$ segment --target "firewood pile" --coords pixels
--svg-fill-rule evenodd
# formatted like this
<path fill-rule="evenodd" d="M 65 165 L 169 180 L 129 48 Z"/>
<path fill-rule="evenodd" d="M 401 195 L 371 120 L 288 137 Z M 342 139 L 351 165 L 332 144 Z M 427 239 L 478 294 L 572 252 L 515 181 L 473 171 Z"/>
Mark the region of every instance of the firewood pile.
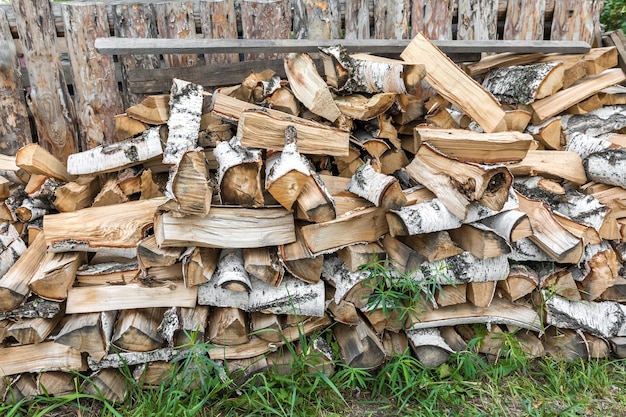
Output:
<path fill-rule="evenodd" d="M 352 55 L 340 47 L 321 49 L 318 61 L 303 53 L 285 56 L 286 81 L 268 71 L 253 73 L 239 85 L 206 93 L 201 86 L 175 79 L 169 96 L 151 96 L 116 119 L 118 143 L 73 154 L 64 163 L 35 143 L 21 148 L 15 157 L 0 156 L 0 372 L 4 376 L 0 393 L 18 398 L 46 390 L 50 395 L 74 390 L 70 371 L 82 371 L 113 400 L 124 397 L 124 383 L 118 368 L 127 363 L 144 384 L 158 383 L 167 372 L 169 362 L 188 351 L 179 347 L 197 341 L 211 343 L 210 357 L 233 369 L 261 370 L 290 360 L 280 346 L 331 327 L 341 357 L 335 358 L 323 337 L 309 344 L 321 354 L 320 369 L 329 373 L 336 358 L 351 366 L 377 368 L 391 355 L 409 349 L 427 366 L 438 366 L 477 335 L 475 323 L 488 325 L 480 352 L 496 356 L 502 348 L 502 333 L 511 333 L 531 356 L 553 355 L 567 359 L 626 355 L 626 284 L 622 264 L 626 256 L 626 93 L 616 47 L 595 48 L 583 55 L 499 54 L 459 67 L 419 34 L 397 60 L 367 55 Z M 415 314 L 405 316 L 374 301 L 380 288 L 392 288 L 401 279 L 427 283 Z M 384 280 L 361 266 L 382 264 L 388 269 Z"/>

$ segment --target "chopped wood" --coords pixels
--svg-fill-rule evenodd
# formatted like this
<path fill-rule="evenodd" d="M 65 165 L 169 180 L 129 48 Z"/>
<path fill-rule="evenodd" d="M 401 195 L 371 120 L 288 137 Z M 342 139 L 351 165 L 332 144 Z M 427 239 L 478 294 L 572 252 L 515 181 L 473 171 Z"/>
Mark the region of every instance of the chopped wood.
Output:
<path fill-rule="evenodd" d="M 68 157 L 68 170 L 72 175 L 99 174 L 117 171 L 143 162 L 161 156 L 163 152 L 161 144 L 161 139 L 158 126 L 145 131 L 139 136 L 127 139 L 121 142 L 116 143 L 104 146 L 99 146 L 89 150 L 73 154 Z"/>
<path fill-rule="evenodd" d="M 333 326 L 333 333 L 338 343 L 342 362 L 352 367 L 370 369 L 376 368 L 384 362 L 385 358 L 385 350 L 376 334 L 365 322 L 360 321 L 358 325 L 350 327 L 340 323 Z"/>
<path fill-rule="evenodd" d="M 180 322 L 178 327 L 174 332 L 173 347 L 183 347 L 181 348 L 189 347 L 194 343 L 200 343 L 205 340 L 205 332 L 208 326 L 209 308 L 205 306 L 197 306 L 193 308 L 180 308 L 178 313 Z"/>
<path fill-rule="evenodd" d="M 334 101 L 337 106 L 343 115 L 350 118 L 363 121 L 370 120 L 386 112 L 396 101 L 396 94 L 392 93 L 379 93 L 369 97 L 359 94 L 353 94 L 346 96 L 340 96 L 334 97 Z"/>
<path fill-rule="evenodd" d="M 73 175 L 69 173 L 64 164 L 46 150 L 37 144 L 29 144 L 19 149 L 15 157 L 15 165 L 20 168 L 32 174 L 37 174 L 58 179 L 59 181 L 69 182 L 75 179 Z"/>
<path fill-rule="evenodd" d="M 243 253 L 242 249 L 237 249 L 223 248 L 220 254 L 215 275 L 215 284 L 223 289 L 238 292 L 250 292 L 251 288 L 250 279 L 244 265 Z"/>
<path fill-rule="evenodd" d="M 146 229 L 152 225 L 157 208 L 165 202 L 164 198 L 149 199 L 125 203 L 120 206 L 109 206 L 83 209 L 75 212 L 52 214 L 44 216 L 45 241 L 50 251 L 57 252 L 72 250 L 97 251 L 101 248 L 106 247 L 120 249 L 125 252 L 136 254 L 136 246 L 143 237 Z"/>
<path fill-rule="evenodd" d="M 254 277 L 250 277 L 251 287 L 250 292 L 242 291 L 238 292 L 226 290 L 218 286 L 215 279 L 198 287 L 198 304 L 220 307 L 234 307 L 251 312 L 257 311 L 278 314 L 300 314 L 310 316 L 321 317 L 324 313 L 324 283 L 321 281 L 315 284 L 309 284 L 290 276 L 286 275 L 277 287 L 265 283 Z"/>
<path fill-rule="evenodd" d="M 163 154 L 163 163 L 168 164 L 178 164 L 185 153 L 194 150 L 197 146 L 198 135 L 200 124 L 200 118 L 202 110 L 203 96 L 203 90 L 202 86 L 174 78 L 170 94 L 170 110 L 168 120 L 168 135 L 167 140 Z"/>
<path fill-rule="evenodd" d="M 55 196 L 54 205 L 57 210 L 61 212 L 73 212 L 90 206 L 100 189 L 100 182 L 97 176 L 79 176 L 75 181 L 69 182 L 56 189 Z"/>
<path fill-rule="evenodd" d="M 469 282 L 467 285 L 467 300 L 476 306 L 481 307 L 489 307 L 494 297 L 497 283 L 496 281 L 490 281 L 486 282 Z"/>
<path fill-rule="evenodd" d="M 579 185 L 583 184 L 587 182 L 587 178 L 581 157 L 577 153 L 570 151 L 529 150 L 525 158 L 520 162 L 507 165 L 507 167 L 514 176 L 540 175 L 550 178 L 565 179 Z"/>
<path fill-rule="evenodd" d="M 501 236 L 494 230 L 480 223 L 462 224 L 460 228 L 449 230 L 448 232 L 450 236 L 455 243 L 464 250 L 470 252 L 477 258 L 482 259 L 500 256 L 508 254 L 511 250 L 505 238 Z"/>
<path fill-rule="evenodd" d="M 119 186 L 116 177 L 110 176 L 108 180 L 104 183 L 97 195 L 95 196 L 93 201 L 91 207 L 98 207 L 118 205 L 126 202 L 130 200 Z"/>
<path fill-rule="evenodd" d="M 84 254 L 80 252 L 69 252 L 67 253 L 46 253 L 38 269 L 31 279 L 28 285 L 31 291 L 43 298 L 48 299 L 61 301 L 67 298 L 67 291 L 73 285 L 76 278 L 76 272 L 84 260 Z"/>
<path fill-rule="evenodd" d="M 435 368 L 449 360 L 451 355 L 454 351 L 445 341 L 441 335 L 439 329 L 433 328 L 425 329 L 411 329 L 406 332 L 409 342 L 417 358 L 424 367 L 431 368 Z"/>
<path fill-rule="evenodd" d="M 81 352 L 86 352 L 93 360 L 98 361 L 105 357 L 109 349 L 117 311 L 98 312 L 81 314 L 70 314 L 57 334 L 54 339 L 55 343 L 69 346 Z"/>
<path fill-rule="evenodd" d="M 295 126 L 289 125 L 285 130 L 285 144 L 282 152 L 272 154 L 266 158 L 266 170 L 265 189 L 284 207 L 288 210 L 291 210 L 292 206 L 300 194 L 311 174 L 312 169 L 309 161 L 298 152 L 297 137 L 297 131 Z"/>
<path fill-rule="evenodd" d="M 81 387 L 81 391 L 88 395 L 97 395 L 102 397 L 113 404 L 115 402 L 120 403 L 124 401 L 128 395 L 127 384 L 127 380 L 124 374 L 118 369 L 103 369 L 91 375 L 89 379 L 84 381 Z"/>
<path fill-rule="evenodd" d="M 325 82 L 317 71 L 315 64 L 308 54 L 296 53 L 292 53 L 287 55 L 284 61 L 285 65 L 285 70 L 289 83 L 291 89 L 300 102 L 312 112 L 334 123 L 342 114 L 333 100 L 332 95 Z"/>
<path fill-rule="evenodd" d="M 565 110 L 574 104 L 585 99 L 607 87 L 623 82 L 626 78 L 625 72 L 618 68 L 611 68 L 597 75 L 588 76 L 579 83 L 543 99 L 535 101 L 531 105 L 534 112 L 533 118 L 533 122 L 537 124 Z"/>
<path fill-rule="evenodd" d="M 151 351 L 163 346 L 164 340 L 156 330 L 163 319 L 164 309 L 160 308 L 138 308 L 130 310 L 122 310 L 118 315 L 112 337 L 111 342 L 115 347 L 124 351 L 129 351 L 142 352 Z"/>
<path fill-rule="evenodd" d="M 563 85 L 564 67 L 560 62 L 548 62 L 529 65 L 503 67 L 491 70 L 484 80 L 482 84 L 485 89 L 490 92 L 501 102 L 512 104 L 522 104 L 527 105 L 537 100 L 551 95 L 557 92 Z"/>
<path fill-rule="evenodd" d="M 260 175 L 262 165 L 261 154 L 260 150 L 244 148 L 240 142 L 240 137 L 234 137 L 228 142 L 223 142 L 217 145 L 213 152 L 219 166 L 217 173 L 217 182 L 221 204 L 237 204 L 246 207 L 258 207 L 264 205 L 264 199 L 262 193 L 261 179 Z"/>
<path fill-rule="evenodd" d="M 479 259 L 468 252 L 463 253 L 446 258 L 438 261 L 426 262 L 421 266 L 421 271 L 425 278 L 433 280 L 441 284 L 451 285 L 460 283 L 497 281 L 502 280 L 507 278 L 509 271 L 509 266 L 507 256 L 502 256 L 483 259 Z"/>
<path fill-rule="evenodd" d="M 298 140 L 298 149 L 302 154 L 342 156 L 348 155 L 349 139 L 349 133 L 342 130 L 280 112 L 276 111 L 269 112 L 264 109 L 249 109 L 241 112 L 238 123 L 237 134 L 241 141 L 242 146 L 275 150 L 282 150 L 285 144 L 285 131 L 288 125 L 292 125 L 296 127 Z"/>
<path fill-rule="evenodd" d="M 385 210 L 381 208 L 371 207 L 349 213 L 334 220 L 313 224 L 306 225 L 301 227 L 302 235 L 307 246 L 313 254 L 319 254 L 338 249 L 351 244 L 376 241 L 389 231 L 385 215 Z"/>
<path fill-rule="evenodd" d="M 170 175 L 166 190 L 167 195 L 176 203 L 176 212 L 184 216 L 204 216 L 208 214 L 211 203 L 213 192 L 210 182 L 208 180 L 209 174 L 203 150 L 195 150 L 182 153 L 177 156 L 178 164 L 170 170 Z"/>
<path fill-rule="evenodd" d="M 522 305 L 512 303 L 503 299 L 494 298 L 489 307 L 480 307 L 467 303 L 438 308 L 438 309 L 425 311 L 423 315 L 419 317 L 419 321 L 412 323 L 411 329 L 420 329 L 447 326 L 453 326 L 461 324 L 484 323 L 493 323 L 510 325 L 538 332 L 542 330 L 541 320 L 539 316 L 532 308 Z"/>
<path fill-rule="evenodd" d="M 130 116 L 125 113 L 115 115 L 115 138 L 117 142 L 122 141 L 128 138 L 136 136 L 148 129 L 148 125 Z"/>
<path fill-rule="evenodd" d="M 607 289 L 614 285 L 619 273 L 620 266 L 617 260 L 617 256 L 615 252 L 607 243 L 598 245 L 587 245 L 586 250 L 586 257 L 589 257 L 588 252 L 594 253 L 586 262 L 586 268 L 590 271 L 581 283 L 583 291 L 584 298 L 589 301 L 597 300 Z"/>
<path fill-rule="evenodd" d="M 26 301 L 18 307 L 10 311 L 0 312 L 0 320 L 12 319 L 33 318 L 40 317 L 47 318 L 51 318 L 57 315 L 61 311 L 62 303 L 42 299 L 38 297 L 35 297 Z"/>
<path fill-rule="evenodd" d="M 346 246 L 346 247 L 341 249 L 337 252 L 340 257 L 352 272 L 359 270 L 362 266 L 373 263 L 373 262 L 386 259 L 386 254 L 385 252 L 378 243 L 363 243 Z"/>
<path fill-rule="evenodd" d="M 271 285 L 275 286 L 279 285 L 284 275 L 284 269 L 279 259 L 278 251 L 276 247 L 263 247 L 259 248 L 249 248 L 243 250 L 244 266 L 246 271 L 250 274 Z"/>
<path fill-rule="evenodd" d="M 480 61 L 464 63 L 462 67 L 470 76 L 475 77 L 486 73 L 494 68 L 514 66 L 518 66 L 532 63 L 543 56 L 539 53 L 532 53 L 524 54 L 508 52 L 503 53 L 487 55 L 481 58 Z"/>
<path fill-rule="evenodd" d="M 12 224 L 7 222 L 2 222 L 0 225 L 0 276 L 1 279 L 5 274 L 15 263 L 26 250 L 27 246 L 20 236 L 20 234 Z"/>
<path fill-rule="evenodd" d="M 462 304 L 467 302 L 467 288 L 468 284 L 457 284 L 453 285 L 444 285 L 436 292 L 435 299 L 436 303 L 438 307 L 444 307 L 458 304 Z"/>
<path fill-rule="evenodd" d="M 451 231 L 442 231 L 406 236 L 401 237 L 399 240 L 414 250 L 427 260 L 431 262 L 443 259 L 460 254 L 464 251 L 453 242 L 449 233 Z"/>
<path fill-rule="evenodd" d="M 215 344 L 227 346 L 238 345 L 246 343 L 249 339 L 248 332 L 248 321 L 243 311 L 236 308 L 222 308 L 219 307 L 211 309 L 209 320 L 210 321 L 208 336 L 208 341 Z"/>
<path fill-rule="evenodd" d="M 607 338 L 617 336 L 626 336 L 626 308 L 621 304 L 609 301 L 598 302 L 588 301 L 572 301 L 560 296 L 548 294 L 544 289 L 543 294 L 547 311 L 547 323 L 556 326 L 557 328 L 572 329 L 586 331 L 598 336 Z"/>
<path fill-rule="evenodd" d="M 0 375 L 5 376 L 31 372 L 35 373 L 45 371 L 83 371 L 87 370 L 86 364 L 79 351 L 67 346 L 62 345 L 51 341 L 48 341 L 37 344 L 25 345 L 10 347 L 0 348 Z"/>
<path fill-rule="evenodd" d="M 498 288 L 508 300 L 515 301 L 529 294 L 539 286 L 539 278 L 537 272 L 526 266 L 521 264 L 512 264 L 509 273 L 505 280 L 498 281 Z"/>
<path fill-rule="evenodd" d="M 139 266 L 136 261 L 126 262 L 108 261 L 110 262 L 95 263 L 80 266 L 74 275 L 77 282 L 80 286 L 110 284 L 125 284 L 133 281 L 139 274 Z"/>
<path fill-rule="evenodd" d="M 432 43 L 419 32 L 402 53 L 401 58 L 411 63 L 419 63 L 425 66 L 426 74 L 424 78 L 440 94 L 477 122 L 486 132 L 502 131 L 506 129 L 505 114 L 493 96 L 486 91 L 476 82 L 459 68 Z"/>
<path fill-rule="evenodd" d="M 38 395 L 61 396 L 74 394 L 76 390 L 76 385 L 78 382 L 78 377 L 74 374 L 70 372 L 54 371 L 43 372 L 38 375 L 37 378 Z"/>
<path fill-rule="evenodd" d="M 377 172 L 370 163 L 368 163 L 358 168 L 352 177 L 346 188 L 349 191 L 373 203 L 376 207 L 380 207 L 391 210 L 398 210 L 406 204 L 407 200 L 403 193 L 397 178 Z"/>
<path fill-rule="evenodd" d="M 410 235 L 415 235 L 442 231 L 460 227 L 461 225 L 461 220 L 447 209 L 440 199 L 434 199 L 402 207 L 400 210 L 388 212 L 386 215 L 391 237 Z"/>
<path fill-rule="evenodd" d="M 523 160 L 532 145 L 532 137 L 528 134 L 517 132 L 481 133 L 460 129 L 450 129 L 434 128 L 426 126 L 417 126 L 414 132 L 416 140 L 430 144 L 446 156 L 470 162 L 489 164 L 508 162 L 517 162 Z"/>
<path fill-rule="evenodd" d="M 170 94 L 162 94 L 160 95 L 150 95 L 143 99 L 140 103 L 127 108 L 126 110 L 126 114 L 136 120 L 151 125 L 157 125 L 166 124 L 169 118 L 170 106 L 169 107 Z"/>
<path fill-rule="evenodd" d="M 330 256 L 325 258 L 322 270 L 322 275 L 335 289 L 333 300 L 338 305 L 343 301 L 351 302 L 358 309 L 364 308 L 367 303 L 367 299 L 374 289 L 372 285 L 368 285 L 369 272 L 365 271 L 356 271 L 352 272 L 344 262 L 337 256 Z"/>
<path fill-rule="evenodd" d="M 184 250 L 183 248 L 169 247 L 161 247 L 157 244 L 155 235 L 151 235 L 138 242 L 137 247 L 137 259 L 143 270 L 153 266 L 167 266 L 172 265 L 181 259 Z"/>
<path fill-rule="evenodd" d="M 470 203 L 475 201 L 493 210 L 498 211 L 502 209 L 508 198 L 512 177 L 510 172 L 504 167 L 485 167 L 451 159 L 436 151 L 428 145 L 423 145 L 420 149 L 411 163 L 405 168 L 412 178 L 433 191 L 450 212 L 462 220 L 466 218 Z"/>
<path fill-rule="evenodd" d="M 47 339 L 52 332 L 63 317 L 63 314 L 59 314 L 51 318 L 42 318 L 40 317 L 20 320 L 10 324 L 6 330 L 6 335 L 15 339 L 19 344 L 23 345 L 40 343 Z"/>
<path fill-rule="evenodd" d="M 0 311 L 9 311 L 15 309 L 23 303 L 30 292 L 28 285 L 33 276 L 37 273 L 38 269 L 46 254 L 46 244 L 44 234 L 39 234 L 36 239 L 32 242 L 24 252 L 6 272 L 0 279 Z"/>
<path fill-rule="evenodd" d="M 306 182 L 302 188 L 295 203 L 295 217 L 299 219 L 317 223 L 325 222 L 335 219 L 338 214 L 335 200 L 326 188 L 325 184 L 320 177 L 315 171 L 311 170 Z"/>
<path fill-rule="evenodd" d="M 195 307 L 198 288 L 186 288 L 182 282 L 171 282 L 158 286 L 149 287 L 136 283 L 132 283 L 125 285 L 105 285 L 81 287 L 73 287 L 69 289 L 66 308 L 66 314 L 85 313 L 126 309 L 160 307 Z"/>
<path fill-rule="evenodd" d="M 481 220 L 479 222 L 496 231 L 498 235 L 504 237 L 509 243 L 514 242 L 532 235 L 532 228 L 527 215 L 523 211 L 512 209 L 494 215 Z"/>
<path fill-rule="evenodd" d="M 252 248 L 264 246 L 275 246 L 295 242 L 295 227 L 292 213 L 288 212 L 283 208 L 263 208 L 253 209 L 241 207 L 224 207 L 212 206 L 207 217 L 176 217 L 169 213 L 164 213 L 157 216 L 154 225 L 155 234 L 158 246 L 167 247 L 182 247 L 189 246 L 239 248 Z"/>

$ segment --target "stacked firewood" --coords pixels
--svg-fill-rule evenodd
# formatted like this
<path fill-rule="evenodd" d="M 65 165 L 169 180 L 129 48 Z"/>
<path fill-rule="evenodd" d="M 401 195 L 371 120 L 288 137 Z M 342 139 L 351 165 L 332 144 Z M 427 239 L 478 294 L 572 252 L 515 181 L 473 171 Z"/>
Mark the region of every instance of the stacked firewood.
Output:
<path fill-rule="evenodd" d="M 201 86 L 174 79 L 170 95 L 150 97 L 116 118 L 118 143 L 73 154 L 64 164 L 35 143 L 0 161 L 0 368 L 3 394 L 10 389 L 14 399 L 42 391 L 55 394 L 73 390 L 71 370 L 83 372 L 112 399 L 124 397 L 124 381 L 118 368 L 128 364 L 144 384 L 156 383 L 166 375 L 169 361 L 189 351 L 177 348 L 195 341 L 211 343 L 210 356 L 234 369 L 254 364 L 254 371 L 289 361 L 279 347 L 331 326 L 341 357 L 334 358 L 323 337 L 309 344 L 321 354 L 320 369 L 330 373 L 335 358 L 354 367 L 378 368 L 390 355 L 409 349 L 427 366 L 437 366 L 477 335 L 475 324 L 488 324 L 481 351 L 494 356 L 502 347 L 502 332 L 513 333 L 531 356 L 552 354 L 567 358 L 623 355 L 626 326 L 626 281 L 621 270 L 626 254 L 626 90 L 618 84 L 626 80 L 615 47 L 597 48 L 584 55 L 500 54 L 460 68 L 419 34 L 397 60 L 365 55 L 350 55 L 339 46 L 320 50 L 318 63 L 307 54 L 289 54 L 285 59 L 286 81 L 267 71 L 252 74 L 239 85 L 206 94 Z M 418 314 L 404 317 L 373 301 L 382 282 L 362 265 L 382 262 L 394 278 L 432 283 L 437 290 L 424 295 Z"/>

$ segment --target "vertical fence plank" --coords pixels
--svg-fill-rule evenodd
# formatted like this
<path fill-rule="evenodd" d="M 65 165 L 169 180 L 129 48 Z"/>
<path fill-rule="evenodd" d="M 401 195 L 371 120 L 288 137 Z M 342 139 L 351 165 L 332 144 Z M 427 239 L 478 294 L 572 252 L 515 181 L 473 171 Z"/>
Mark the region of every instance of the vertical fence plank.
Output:
<path fill-rule="evenodd" d="M 94 43 L 97 37 L 108 37 L 110 33 L 106 10 L 104 3 L 69 3 L 63 5 L 63 14 L 65 30 L 65 35 L 73 76 L 77 121 L 81 148 L 85 150 L 115 142 L 115 115 L 123 112 L 122 99 L 118 90 L 113 57 L 99 54 L 95 49 Z"/>
<path fill-rule="evenodd" d="M 241 17 L 243 36 L 244 39 L 289 39 L 291 32 L 291 0 L 242 0 L 241 7 Z M 282 55 L 273 53 L 260 53 L 246 55 L 246 60 L 257 60 L 278 58 Z"/>
<path fill-rule="evenodd" d="M 137 4 L 115 4 L 113 7 L 115 34 L 118 37 L 129 38 L 157 38 L 157 28 L 152 4 L 135 3 Z M 140 55 L 123 55 L 119 56 L 119 60 L 122 70 L 122 80 L 124 104 L 126 108 L 139 103 L 146 95 L 133 93 L 127 81 L 127 74 L 131 71 L 137 69 L 152 69 L 159 68 L 159 56 L 151 54 L 144 54 Z"/>
<path fill-rule="evenodd" d="M 374 35 L 375 39 L 407 39 L 409 35 L 410 8 L 410 4 L 409 0 L 398 0 L 394 1 L 380 0 L 374 0 L 374 20 L 375 24 Z"/>
<path fill-rule="evenodd" d="M 412 38 L 418 32 L 422 33 L 429 39 L 452 40 L 452 21 L 454 6 L 454 0 L 414 0 L 412 11 Z"/>
<path fill-rule="evenodd" d="M 457 40 L 493 40 L 497 39 L 498 0 L 458 0 L 458 15 Z"/>
<path fill-rule="evenodd" d="M 603 5 L 603 1 L 591 0 L 562 0 L 555 3 L 550 40 L 579 40 L 592 44 L 599 24 L 599 16 Z"/>
<path fill-rule="evenodd" d="M 202 0 L 200 4 L 202 30 L 204 38 L 211 39 L 237 39 L 238 37 L 234 0 Z M 239 55 L 235 53 L 231 54 L 205 54 L 205 59 L 207 64 L 219 64 L 239 62 Z"/>
<path fill-rule="evenodd" d="M 159 38 L 176 38 L 180 39 L 191 38 L 195 38 L 196 34 L 192 2 L 171 2 L 154 3 Z M 163 60 L 166 68 L 175 68 L 196 66 L 198 60 L 198 54 L 163 54 Z"/>
<path fill-rule="evenodd" d="M 293 25 L 294 37 L 297 39 L 337 39 L 340 37 L 341 23 L 339 0 L 293 0 Z"/>
<path fill-rule="evenodd" d="M 16 14 L 16 25 L 23 48 L 29 76 L 31 89 L 30 100 L 30 108 L 34 118 L 37 131 L 39 144 L 65 163 L 67 156 L 78 151 L 78 142 L 74 106 L 68 91 L 59 56 L 55 48 L 56 30 L 49 0 L 14 0 L 13 4 Z"/>
<path fill-rule="evenodd" d="M 505 22 L 503 39 L 508 40 L 542 40 L 544 31 L 544 17 L 546 6 L 546 0 L 508 0 L 507 11 Z"/>
<path fill-rule="evenodd" d="M 368 0 L 345 0 L 345 39 L 370 39 L 370 34 L 369 4 Z"/>
<path fill-rule="evenodd" d="M 26 105 L 24 100 L 18 60 L 15 46 L 4 10 L 0 9 L 0 117 L 2 121 L 0 125 L 0 153 L 6 155 L 15 155 L 20 147 L 32 142 L 32 138 Z"/>

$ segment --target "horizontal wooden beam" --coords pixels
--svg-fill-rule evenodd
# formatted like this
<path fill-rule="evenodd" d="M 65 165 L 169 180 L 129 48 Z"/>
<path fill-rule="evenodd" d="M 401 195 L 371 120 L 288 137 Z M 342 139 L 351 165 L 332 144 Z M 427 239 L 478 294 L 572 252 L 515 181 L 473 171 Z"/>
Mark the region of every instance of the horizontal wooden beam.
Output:
<path fill-rule="evenodd" d="M 366 53 L 392 54 L 402 52 L 409 43 L 409 39 L 391 40 L 373 39 L 365 40 L 361 39 L 357 40 L 338 39 L 334 40 L 311 40 L 305 39 L 273 40 L 238 39 L 134 39 L 130 42 L 124 38 L 110 37 L 96 39 L 95 44 L 96 49 L 102 54 L 114 55 L 135 54 L 155 54 L 228 53 L 297 52 L 318 52 L 320 47 L 329 47 L 339 43 L 351 53 Z M 540 52 L 545 53 L 587 53 L 590 49 L 590 45 L 585 42 L 577 41 L 531 41 L 509 40 L 489 40 L 473 41 L 435 40 L 434 44 L 445 53 L 515 52 L 520 53 Z"/>

